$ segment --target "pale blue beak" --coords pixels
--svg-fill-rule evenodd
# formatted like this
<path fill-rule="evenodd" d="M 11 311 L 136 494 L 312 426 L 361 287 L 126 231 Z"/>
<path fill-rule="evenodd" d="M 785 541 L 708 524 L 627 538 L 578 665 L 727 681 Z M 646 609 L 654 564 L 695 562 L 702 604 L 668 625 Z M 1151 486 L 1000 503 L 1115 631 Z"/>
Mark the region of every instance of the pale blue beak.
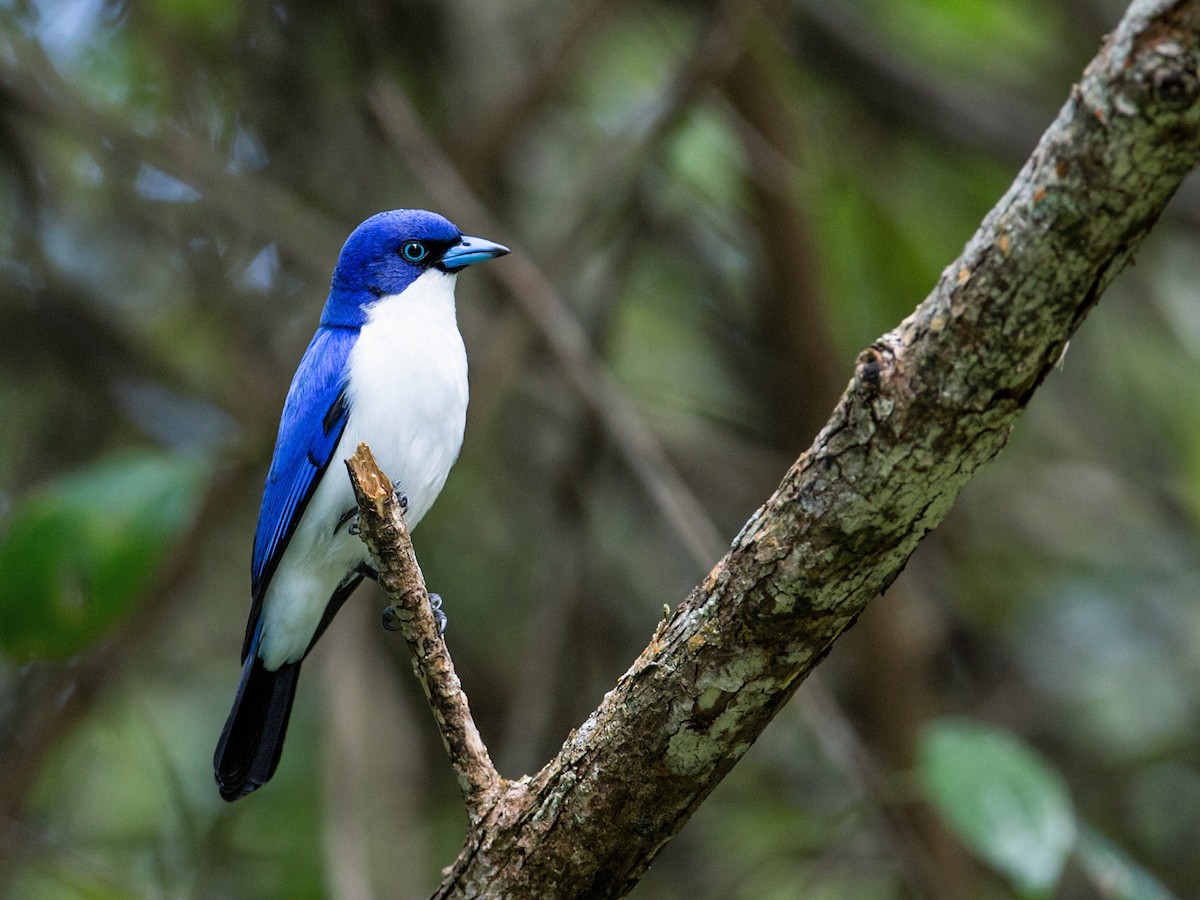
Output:
<path fill-rule="evenodd" d="M 454 272 L 471 265 L 489 260 L 510 253 L 509 249 L 499 244 L 480 238 L 463 235 L 459 243 L 446 250 L 439 262 L 442 268 Z"/>

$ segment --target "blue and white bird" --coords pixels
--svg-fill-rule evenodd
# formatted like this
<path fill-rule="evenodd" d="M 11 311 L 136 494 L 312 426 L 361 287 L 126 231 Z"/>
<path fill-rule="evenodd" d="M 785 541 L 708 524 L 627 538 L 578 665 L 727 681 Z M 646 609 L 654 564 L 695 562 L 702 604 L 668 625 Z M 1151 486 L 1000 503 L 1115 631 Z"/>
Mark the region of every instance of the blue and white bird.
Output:
<path fill-rule="evenodd" d="M 422 210 L 395 210 L 374 215 L 354 230 L 341 250 L 319 326 L 300 363 L 287 396 L 262 500 L 252 558 L 252 605 L 245 638 L 241 682 L 213 758 L 221 797 L 234 801 L 269 781 L 279 761 L 302 661 L 361 578 L 373 575 L 366 547 L 350 526 L 357 506 L 342 462 L 364 441 L 407 498 L 406 522 L 415 528 L 436 499 L 462 446 L 468 397 L 467 358 L 455 315 L 454 288 L 459 270 L 509 252 L 503 245 L 465 235 L 444 217 Z"/>

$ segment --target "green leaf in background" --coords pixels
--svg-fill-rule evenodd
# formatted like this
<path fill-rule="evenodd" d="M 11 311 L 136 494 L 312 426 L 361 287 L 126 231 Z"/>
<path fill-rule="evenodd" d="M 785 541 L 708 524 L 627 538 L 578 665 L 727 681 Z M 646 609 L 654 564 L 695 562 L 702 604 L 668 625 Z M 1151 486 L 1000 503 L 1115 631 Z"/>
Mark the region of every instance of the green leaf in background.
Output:
<path fill-rule="evenodd" d="M 1058 881 L 1077 836 L 1077 826 L 1068 792 L 1061 776 L 1008 732 L 960 719 L 942 719 L 924 728 L 918 748 L 918 776 L 926 797 L 960 838 L 1022 891 L 1033 895 L 1049 893 Z"/>
<path fill-rule="evenodd" d="M 1099 890 L 1101 896 L 1110 900 L 1176 900 L 1176 896 L 1160 884 L 1154 877 L 1126 855 L 1122 850 L 1091 828 L 1083 828 L 1080 833 L 1075 859 Z"/>
<path fill-rule="evenodd" d="M 127 611 L 146 589 L 172 543 L 193 520 L 207 470 L 194 460 L 154 453 L 128 452 L 110 456 L 30 492 L 14 508 L 0 534 L 0 650 L 20 659 L 70 656 L 92 642 Z"/>

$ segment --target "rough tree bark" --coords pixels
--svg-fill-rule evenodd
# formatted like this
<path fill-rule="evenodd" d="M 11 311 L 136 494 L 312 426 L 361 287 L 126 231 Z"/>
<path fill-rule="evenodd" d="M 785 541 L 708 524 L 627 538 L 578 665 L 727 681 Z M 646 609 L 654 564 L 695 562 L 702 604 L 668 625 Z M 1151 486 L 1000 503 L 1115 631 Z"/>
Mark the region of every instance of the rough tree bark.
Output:
<path fill-rule="evenodd" d="M 793 466 L 774 495 L 754 514 L 706 579 L 660 624 L 650 643 L 593 714 L 569 736 L 557 756 L 534 776 L 500 783 L 486 807 L 475 811 L 464 849 L 436 895 L 440 897 L 606 897 L 624 895 L 869 601 L 890 584 L 924 535 L 939 523 L 973 473 L 1002 449 L 1017 417 L 1062 355 L 1068 340 L 1116 274 L 1125 266 L 1185 175 L 1200 161 L 1200 0 L 1137 0 L 1103 47 L 1013 184 L 916 312 L 860 354 L 854 376 L 822 433 Z"/>

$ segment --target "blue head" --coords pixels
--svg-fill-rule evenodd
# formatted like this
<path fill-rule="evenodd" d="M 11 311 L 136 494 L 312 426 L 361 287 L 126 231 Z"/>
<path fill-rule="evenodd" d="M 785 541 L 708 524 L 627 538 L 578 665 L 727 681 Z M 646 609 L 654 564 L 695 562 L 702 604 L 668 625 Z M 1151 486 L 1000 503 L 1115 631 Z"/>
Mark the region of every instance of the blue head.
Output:
<path fill-rule="evenodd" d="M 456 226 L 440 215 L 423 210 L 392 210 L 369 217 L 353 231 L 343 246 L 333 275 L 330 294 L 321 319 L 322 325 L 361 326 L 365 320 L 365 309 L 382 297 L 401 293 L 430 268 L 451 275 L 465 267 L 509 252 L 506 247 L 478 238 L 464 236 Z"/>

